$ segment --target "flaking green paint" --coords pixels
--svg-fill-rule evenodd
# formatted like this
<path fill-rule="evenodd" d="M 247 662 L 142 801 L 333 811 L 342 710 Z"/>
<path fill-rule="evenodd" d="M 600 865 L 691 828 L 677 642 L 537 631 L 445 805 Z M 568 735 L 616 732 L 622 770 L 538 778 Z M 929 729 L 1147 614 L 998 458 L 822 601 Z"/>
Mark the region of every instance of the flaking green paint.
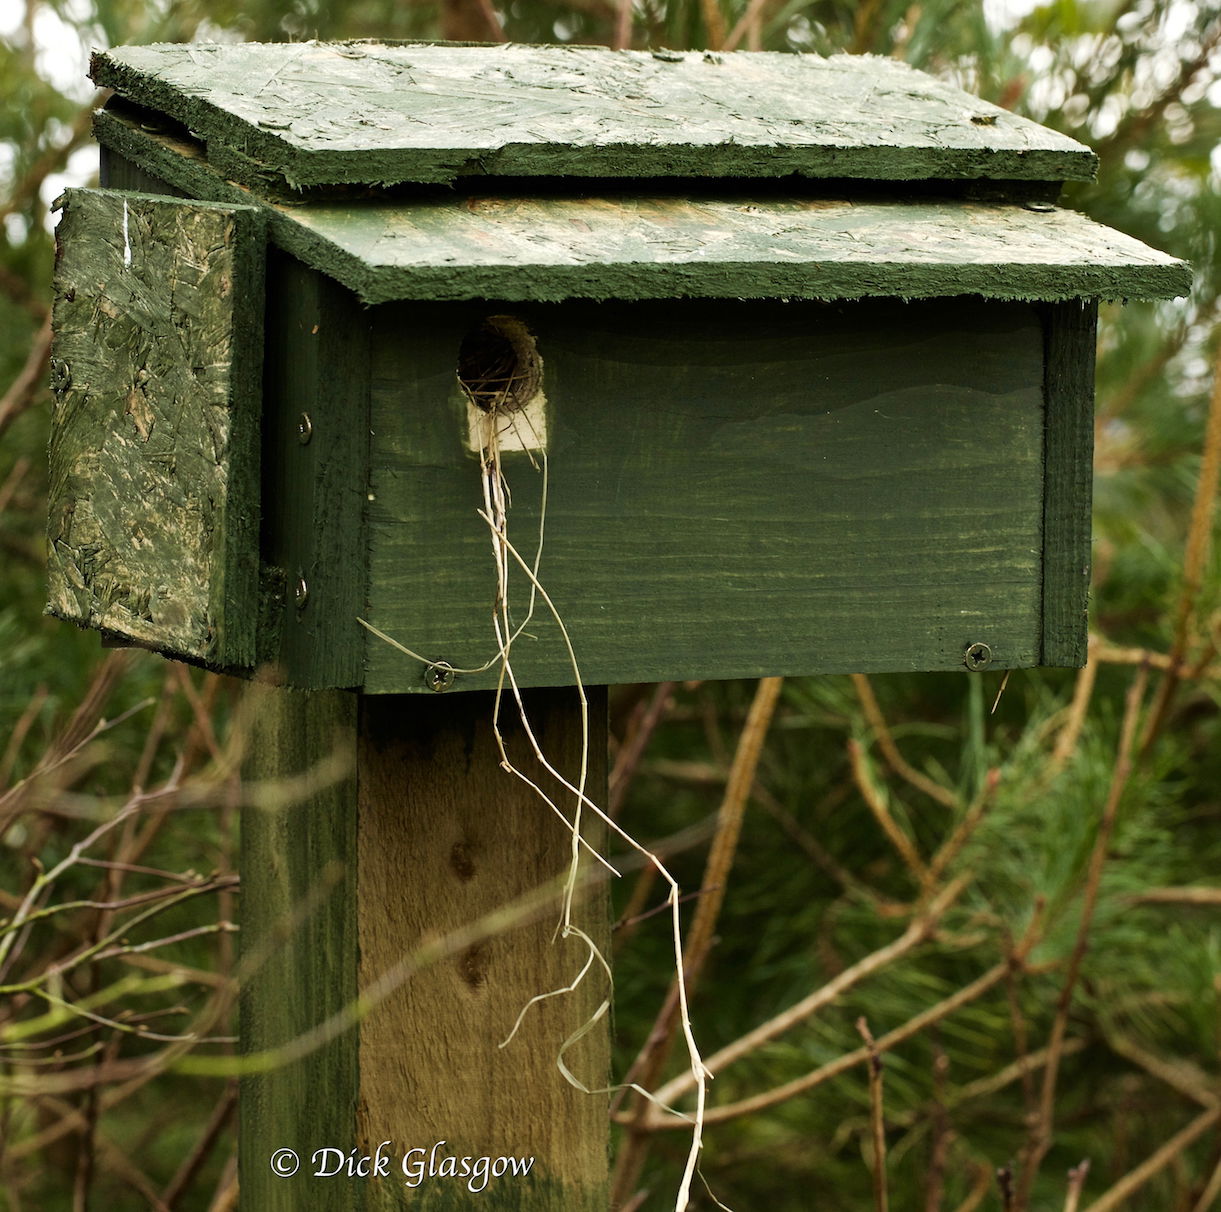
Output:
<path fill-rule="evenodd" d="M 218 168 L 248 186 L 278 179 L 295 188 L 340 183 L 447 183 L 463 177 L 850 177 L 889 180 L 968 178 L 1039 180 L 1092 179 L 1097 158 L 1083 145 L 888 58 L 791 54 L 659 54 L 568 46 L 480 46 L 363 42 L 306 44 L 162 45 L 118 48 L 93 55 L 94 82 L 168 115 L 219 148 Z"/>
<path fill-rule="evenodd" d="M 408 299 L 447 301 L 481 298 L 549 302 L 567 299 L 939 297 L 972 293 L 996 299 L 1161 298 L 1187 292 L 1191 276 L 1185 264 L 1072 212 L 1042 204 L 967 202 L 960 198 L 758 196 L 741 184 L 721 197 L 471 195 L 295 205 L 266 201 L 270 235 L 281 247 L 347 286 L 367 304 Z M 103 143 L 153 169 L 168 182 L 195 195 L 233 202 L 258 202 L 257 192 L 233 184 L 205 158 L 203 148 L 178 133 L 148 131 L 118 108 L 98 115 L 95 132 Z"/>

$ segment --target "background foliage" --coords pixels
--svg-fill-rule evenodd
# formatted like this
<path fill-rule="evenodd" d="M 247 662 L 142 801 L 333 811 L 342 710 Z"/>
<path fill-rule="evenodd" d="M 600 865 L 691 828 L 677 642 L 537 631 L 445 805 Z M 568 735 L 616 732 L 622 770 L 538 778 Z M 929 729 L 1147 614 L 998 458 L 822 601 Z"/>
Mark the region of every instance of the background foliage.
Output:
<path fill-rule="evenodd" d="M 889 1206 L 899 1212 L 1001 1207 L 1181 1210 L 1221 1207 L 1218 1052 L 1221 1035 L 1221 738 L 1217 683 L 1221 579 L 1212 541 L 1221 406 L 1209 407 L 1218 347 L 1221 9 L 1187 0 L 1059 0 L 1026 12 L 960 0 L 442 0 L 214 0 L 13 0 L 0 6 L 0 800 L 0 1203 L 14 1210 L 234 1208 L 233 1084 L 187 1077 L 173 1068 L 184 1049 L 230 1050 L 235 878 L 232 686 L 137 653 L 102 654 L 94 637 L 42 619 L 46 318 L 52 250 L 47 208 L 65 179 L 89 172 L 87 47 L 154 40 L 390 36 L 891 54 L 1092 144 L 1102 158 L 1098 183 L 1067 190 L 1067 203 L 1193 263 L 1197 282 L 1189 301 L 1104 308 L 1099 358 L 1092 664 L 1083 673 L 1035 672 L 1001 676 L 790 680 L 779 695 L 694 1011 L 706 1054 L 839 977 L 844 994 L 723 1073 L 714 1094 L 724 1104 L 779 1086 L 862 1046 L 858 1018 L 879 1038 L 950 998 L 962 1004 L 886 1053 L 881 1101 Z M 673 862 L 688 889 L 699 887 L 718 808 L 755 687 L 710 685 L 623 688 L 615 694 L 616 800 L 638 837 L 676 837 Z M 857 1063 L 798 1098 L 709 1129 L 703 1172 L 721 1200 L 737 1209 L 881 1207 L 868 1066 Z M 660 895 L 646 884 L 621 889 L 617 1021 L 620 1074 L 634 1062 L 670 979 L 663 918 L 638 918 Z M 681 1134 L 622 1133 L 619 1193 L 629 1207 L 669 1207 L 685 1144 Z M 856 963 L 900 937 L 912 922 L 928 924 L 917 943 L 853 982 Z M 936 923 L 928 905 L 956 879 L 963 887 Z"/>

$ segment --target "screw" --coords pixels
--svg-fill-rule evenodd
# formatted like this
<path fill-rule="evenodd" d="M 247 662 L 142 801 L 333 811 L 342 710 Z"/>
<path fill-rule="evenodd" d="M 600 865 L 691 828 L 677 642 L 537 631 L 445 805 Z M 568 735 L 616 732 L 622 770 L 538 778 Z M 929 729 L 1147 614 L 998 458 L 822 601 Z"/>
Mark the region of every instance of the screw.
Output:
<path fill-rule="evenodd" d="M 299 571 L 296 580 L 294 595 L 295 604 L 298 610 L 302 609 L 306 606 L 309 595 L 309 588 L 303 572 Z"/>
<path fill-rule="evenodd" d="M 987 644 L 980 642 L 969 644 L 964 653 L 964 662 L 969 671 L 981 671 L 990 665 L 992 658 L 992 653 L 990 648 Z"/>
<path fill-rule="evenodd" d="M 72 381 L 71 371 L 68 363 L 57 358 L 52 358 L 50 362 L 51 382 L 52 391 L 57 395 L 62 395 L 71 387 Z"/>
<path fill-rule="evenodd" d="M 425 683 L 430 690 L 437 693 L 444 692 L 453 686 L 455 679 L 455 670 L 448 662 L 438 661 L 427 666 L 424 675 Z"/>
<path fill-rule="evenodd" d="M 311 439 L 313 431 L 312 421 L 308 414 L 303 412 L 300 416 L 297 427 L 298 439 L 302 445 L 308 444 Z"/>

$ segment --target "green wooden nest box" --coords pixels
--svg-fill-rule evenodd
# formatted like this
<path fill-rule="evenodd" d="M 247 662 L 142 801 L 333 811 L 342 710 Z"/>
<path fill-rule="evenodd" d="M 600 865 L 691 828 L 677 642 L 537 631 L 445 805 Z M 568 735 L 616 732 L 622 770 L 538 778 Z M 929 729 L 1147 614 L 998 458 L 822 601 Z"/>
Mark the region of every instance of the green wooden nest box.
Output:
<path fill-rule="evenodd" d="M 446 685 L 445 666 L 474 669 L 494 654 L 495 567 L 475 450 L 482 406 L 504 421 L 503 464 L 512 495 L 511 538 L 533 560 L 547 456 L 546 528 L 539 578 L 564 619 L 586 683 L 812 673 L 1082 664 L 1086 646 L 1094 338 L 1097 299 L 1173 297 L 1189 289 L 1187 266 L 1054 204 L 1062 181 L 1091 178 L 1096 158 L 1083 146 L 887 59 L 773 54 L 636 53 L 572 47 L 307 44 L 131 46 L 95 56 L 92 78 L 115 95 L 97 117 L 104 188 L 69 191 L 62 205 L 56 278 L 50 612 L 193 662 L 232 671 L 276 670 L 288 685 L 402 692 Z M 575 676 L 557 625 L 540 605 L 512 650 L 522 685 L 570 683 Z M 496 667 L 452 680 L 457 689 L 494 686 Z M 369 631 L 360 619 L 438 665 L 430 669 Z M 523 621 L 530 585 L 515 577 L 514 624 Z"/>

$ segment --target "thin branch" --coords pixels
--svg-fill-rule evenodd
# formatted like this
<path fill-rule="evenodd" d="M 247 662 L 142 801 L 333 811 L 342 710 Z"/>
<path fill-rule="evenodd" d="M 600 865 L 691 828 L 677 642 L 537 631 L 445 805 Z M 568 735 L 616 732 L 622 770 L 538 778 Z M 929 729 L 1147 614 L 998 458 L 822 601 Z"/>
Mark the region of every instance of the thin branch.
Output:
<path fill-rule="evenodd" d="M 1221 472 L 1221 353 L 1214 367 L 1214 379 L 1206 430 L 1203 455 L 1188 536 L 1181 589 L 1169 659 L 1170 666 L 1158 687 L 1141 740 L 1141 754 L 1147 754 L 1158 736 L 1170 711 L 1179 683 L 1178 670 L 1186 654 L 1203 584 L 1211 541 L 1213 517 Z"/>
<path fill-rule="evenodd" d="M 844 1055 L 797 1079 L 757 1095 L 732 1103 L 708 1109 L 705 1114 L 705 1123 L 709 1125 L 725 1122 L 778 1105 L 834 1078 L 868 1060 L 868 1051 L 863 1047 Z M 1008 964 L 1001 963 L 988 970 L 983 975 L 876 1041 L 877 1051 L 885 1052 L 917 1035 L 938 1021 L 982 996 L 1004 979 Z M 684 1128 L 690 1125 L 685 1117 L 659 1115 L 650 1118 L 650 1127 L 658 1129 Z"/>
<path fill-rule="evenodd" d="M 875 1212 L 888 1212 L 888 1193 L 886 1173 L 886 1150 L 883 1081 L 883 1063 L 866 1018 L 862 1016 L 855 1022 L 857 1030 L 864 1040 L 868 1059 L 867 1065 L 870 1101 L 870 1123 L 872 1147 L 872 1172 Z"/>
<path fill-rule="evenodd" d="M 866 765 L 863 747 L 854 739 L 848 739 L 848 749 L 854 780 L 865 802 L 885 835 L 908 868 L 917 886 L 926 887 L 930 881 L 930 872 L 910 838 L 897 824 L 882 793 L 873 783 Z"/>
<path fill-rule="evenodd" d="M 1215 1107 L 1205 1111 L 1171 1138 L 1140 1165 L 1135 1168 L 1116 1183 L 1097 1200 L 1086 1208 L 1084 1212 L 1112 1212 L 1125 1206 L 1125 1201 L 1162 1169 L 1182 1154 L 1194 1141 L 1221 1121 L 1221 1107 Z"/>
<path fill-rule="evenodd" d="M 754 29 L 758 28 L 762 21 L 764 11 L 773 0 L 751 0 L 747 8 L 725 40 L 721 49 L 728 53 L 737 49 L 742 40 Z"/>
<path fill-rule="evenodd" d="M 650 702 L 635 724 L 618 755 L 608 780 L 607 814 L 617 819 L 624 798 L 639 765 L 641 759 L 658 725 L 665 716 L 673 703 L 677 682 L 664 682 L 655 687 Z"/>
<path fill-rule="evenodd" d="M 706 1060 L 706 1066 L 715 1074 L 779 1036 L 834 1002 L 862 980 L 885 967 L 924 941 L 932 934 L 940 920 L 969 884 L 965 876 L 948 885 L 909 926 L 899 938 L 867 955 L 801 1000 L 720 1050 Z M 691 1076 L 684 1074 L 672 1080 L 656 1092 L 657 1101 L 671 1106 L 692 1089 Z"/>
<path fill-rule="evenodd" d="M 775 712 L 784 678 L 760 678 L 735 753 L 701 883 L 701 895 L 684 944 L 681 968 L 684 983 L 672 982 L 666 1000 L 643 1047 L 625 1081 L 648 1089 L 655 1085 L 665 1065 L 679 1019 L 680 995 L 684 989 L 689 1000 L 696 988 L 711 947 L 737 845 L 765 739 Z M 618 1155 L 612 1187 L 612 1202 L 621 1202 L 634 1190 L 649 1147 L 650 1132 L 633 1126 Z M 640 1095 L 635 1102 L 633 1123 L 644 1123 L 651 1109 L 651 1100 Z M 690 1071 L 684 1075 L 695 1084 L 698 1076 Z"/>
<path fill-rule="evenodd" d="M 236 1079 L 230 1079 L 207 1124 L 202 1135 L 189 1155 L 185 1158 L 161 1197 L 164 1204 L 172 1212 L 206 1161 L 237 1105 L 238 1085 Z"/>
<path fill-rule="evenodd" d="M 46 388 L 48 377 L 48 366 L 52 338 L 51 317 L 48 313 L 34 338 L 23 367 L 0 400 L 0 435 L 33 404 L 40 391 Z"/>
<path fill-rule="evenodd" d="M 1191 1212 L 1209 1212 L 1221 1197 L 1221 1159 L 1219 1159 L 1200 1197 L 1192 1207 Z"/>
<path fill-rule="evenodd" d="M 1109 791 L 1101 816 L 1086 876 L 1081 916 L 1075 941 L 1058 1001 L 1049 1044 L 1050 1054 L 1044 1073 L 1037 1117 L 1031 1126 L 1017 1192 L 1018 1208 L 1026 1210 L 1040 1165 L 1051 1145 L 1055 1113 L 1055 1096 L 1061 1055 L 1066 1036 L 1074 991 L 1086 951 L 1104 867 L 1120 804 L 1133 768 L 1133 746 L 1148 677 L 1147 668 L 1141 668 L 1127 693 L 1117 757 Z"/>
<path fill-rule="evenodd" d="M 1065 1204 L 1063 1212 L 1077 1212 L 1084 1185 L 1090 1169 L 1090 1161 L 1086 1158 L 1077 1166 L 1068 1171 L 1068 1185 Z"/>
<path fill-rule="evenodd" d="M 865 675 L 853 674 L 851 678 L 863 711 L 880 749 L 887 763 L 896 774 L 928 797 L 948 808 L 955 809 L 959 806 L 959 798 L 953 791 L 912 767 L 901 754 L 878 703 L 870 681 Z"/>

